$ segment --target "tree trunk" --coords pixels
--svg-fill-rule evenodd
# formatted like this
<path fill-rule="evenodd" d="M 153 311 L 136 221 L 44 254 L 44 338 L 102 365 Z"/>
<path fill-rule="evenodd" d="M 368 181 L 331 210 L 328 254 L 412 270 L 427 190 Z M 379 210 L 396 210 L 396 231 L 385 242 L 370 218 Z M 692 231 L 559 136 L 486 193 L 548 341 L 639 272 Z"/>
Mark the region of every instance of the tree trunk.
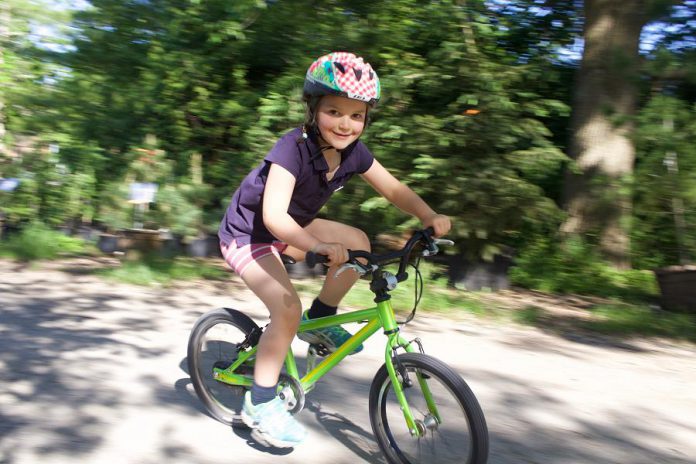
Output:
<path fill-rule="evenodd" d="M 574 88 L 572 127 L 569 155 L 577 164 L 567 172 L 565 186 L 565 207 L 569 217 L 561 228 L 564 233 L 590 235 L 596 237 L 604 256 L 618 268 L 630 268 L 630 244 L 628 231 L 631 209 L 630 180 L 634 164 L 634 147 L 629 137 L 633 128 L 631 117 L 635 111 L 638 93 L 639 40 L 641 31 L 648 20 L 646 0 L 585 0 L 584 52 Z"/>

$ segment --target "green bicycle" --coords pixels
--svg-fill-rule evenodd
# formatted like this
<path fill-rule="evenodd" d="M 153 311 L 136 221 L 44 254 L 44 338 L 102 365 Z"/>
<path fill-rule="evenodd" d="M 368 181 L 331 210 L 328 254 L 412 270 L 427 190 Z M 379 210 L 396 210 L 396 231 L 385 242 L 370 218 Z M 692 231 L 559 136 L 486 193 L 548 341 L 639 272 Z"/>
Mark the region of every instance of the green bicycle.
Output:
<path fill-rule="evenodd" d="M 420 339 L 408 340 L 401 335 L 389 294 L 401 282 L 408 278 L 407 267 L 412 264 L 416 271 L 416 302 L 407 322 L 414 316 L 423 284 L 418 267 L 420 256 L 430 256 L 438 253 L 438 245 L 454 243 L 432 237 L 432 230 L 422 230 L 414 233 L 401 250 L 381 255 L 357 250 L 350 251 L 350 259 L 344 266 L 371 277 L 370 289 L 375 295 L 375 307 L 302 322 L 297 332 L 349 323 L 365 323 L 363 327 L 333 353 L 329 353 L 323 345 L 309 345 L 305 375 L 300 375 L 292 349 L 286 354 L 285 369 L 279 380 L 279 393 L 292 415 L 302 410 L 305 403 L 305 395 L 315 387 L 317 382 L 362 343 L 381 329 L 386 336 L 385 361 L 372 381 L 369 397 L 369 412 L 372 429 L 379 446 L 389 463 L 454 463 L 483 464 L 487 462 L 489 445 L 487 425 L 478 401 L 462 377 L 442 361 L 425 354 Z M 209 413 L 220 422 L 234 426 L 243 426 L 240 414 L 244 392 L 252 386 L 256 346 L 263 330 L 250 317 L 235 309 L 223 308 L 207 312 L 196 321 L 188 342 L 188 362 L 189 372 L 195 391 Z M 307 263 L 311 266 L 325 258 L 308 252 Z M 386 271 L 383 266 L 399 262 L 397 274 Z M 410 258 L 417 245 L 421 250 L 413 264 Z"/>

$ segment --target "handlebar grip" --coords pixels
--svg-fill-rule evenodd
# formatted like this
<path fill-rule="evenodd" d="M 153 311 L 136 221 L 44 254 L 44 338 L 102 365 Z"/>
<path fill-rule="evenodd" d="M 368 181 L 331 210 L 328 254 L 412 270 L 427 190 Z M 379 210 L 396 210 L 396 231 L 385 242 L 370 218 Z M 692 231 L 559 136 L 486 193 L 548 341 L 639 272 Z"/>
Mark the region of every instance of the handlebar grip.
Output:
<path fill-rule="evenodd" d="M 316 264 L 325 263 L 329 262 L 328 256 L 320 254 L 310 251 L 308 251 L 305 256 L 305 261 L 307 265 L 311 268 L 315 267 Z"/>

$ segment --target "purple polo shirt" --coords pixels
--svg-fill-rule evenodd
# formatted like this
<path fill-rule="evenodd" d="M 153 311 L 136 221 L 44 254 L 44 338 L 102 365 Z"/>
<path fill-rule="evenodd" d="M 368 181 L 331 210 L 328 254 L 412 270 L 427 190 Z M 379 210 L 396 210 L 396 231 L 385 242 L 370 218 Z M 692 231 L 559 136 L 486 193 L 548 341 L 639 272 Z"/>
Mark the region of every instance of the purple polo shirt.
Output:
<path fill-rule="evenodd" d="M 296 180 L 288 210 L 289 214 L 302 228 L 312 221 L 334 192 L 338 190 L 356 173 L 361 174 L 365 172 L 371 167 L 374 157 L 363 143 L 358 140 L 343 150 L 341 164 L 331 180 L 327 181 L 328 164 L 321 152 L 315 135 L 303 140 L 301 128 L 297 128 L 285 134 L 275 145 L 260 164 L 245 177 L 240 186 L 235 192 L 220 225 L 218 235 L 222 243 L 229 245 L 234 239 L 239 247 L 251 243 L 269 243 L 278 240 L 263 224 L 262 213 L 262 199 L 269 170 L 272 163 L 280 165 L 292 174 Z"/>

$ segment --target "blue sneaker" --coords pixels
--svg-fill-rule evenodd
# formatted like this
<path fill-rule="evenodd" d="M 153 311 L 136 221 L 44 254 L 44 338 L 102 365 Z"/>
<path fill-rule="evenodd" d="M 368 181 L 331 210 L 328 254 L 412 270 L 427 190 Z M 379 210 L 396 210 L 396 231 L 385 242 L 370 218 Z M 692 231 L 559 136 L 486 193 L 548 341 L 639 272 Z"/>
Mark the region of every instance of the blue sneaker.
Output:
<path fill-rule="evenodd" d="M 305 429 L 287 410 L 284 402 L 278 396 L 269 402 L 254 405 L 251 401 L 251 391 L 246 391 L 241 416 L 244 423 L 252 429 L 251 436 L 258 442 L 267 446 L 274 446 L 280 448 L 288 448 L 296 446 L 306 438 L 307 433 Z"/>
<path fill-rule="evenodd" d="M 311 344 L 323 344 L 330 352 L 334 352 L 337 348 L 344 344 L 352 335 L 340 326 L 333 326 L 329 327 L 305 331 L 297 334 L 297 337 L 301 340 Z M 360 344 L 351 354 L 352 355 L 362 351 L 364 345 Z M 302 315 L 302 321 L 305 321 L 309 320 L 307 312 L 306 310 Z"/>

